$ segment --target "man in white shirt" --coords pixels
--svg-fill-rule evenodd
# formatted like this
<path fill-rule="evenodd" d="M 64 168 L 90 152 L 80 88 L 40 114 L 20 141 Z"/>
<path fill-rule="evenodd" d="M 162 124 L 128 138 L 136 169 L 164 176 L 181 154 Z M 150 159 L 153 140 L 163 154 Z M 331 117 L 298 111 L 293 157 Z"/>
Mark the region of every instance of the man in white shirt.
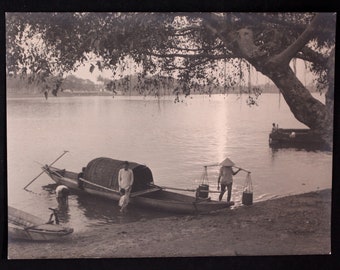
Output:
<path fill-rule="evenodd" d="M 126 197 L 125 197 L 128 203 L 128 199 L 131 191 L 131 190 L 134 180 L 133 172 L 130 168 L 129 170 L 129 163 L 130 162 L 126 161 L 124 163 L 124 168 L 120 169 L 118 175 L 118 180 L 119 188 L 120 192 L 123 188 Z M 127 203 L 126 203 L 125 208 L 127 204 Z"/>

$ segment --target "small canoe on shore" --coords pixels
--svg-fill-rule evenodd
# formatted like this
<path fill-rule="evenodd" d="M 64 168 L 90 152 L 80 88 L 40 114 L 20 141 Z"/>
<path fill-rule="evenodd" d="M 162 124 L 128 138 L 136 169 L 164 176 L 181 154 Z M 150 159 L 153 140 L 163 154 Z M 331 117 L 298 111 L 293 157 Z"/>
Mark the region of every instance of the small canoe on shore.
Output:
<path fill-rule="evenodd" d="M 48 224 L 40 218 L 10 206 L 8 206 L 8 234 L 9 238 L 25 240 L 44 241 L 54 240 L 72 233 L 74 229 L 55 224 Z"/>
<path fill-rule="evenodd" d="M 309 129 L 285 129 L 280 128 L 272 130 L 269 136 L 269 145 L 273 147 L 297 147 L 301 146 L 302 147 L 321 147 L 325 146 L 325 144 L 321 137 L 313 132 Z"/>
<path fill-rule="evenodd" d="M 219 209 L 228 208 L 234 204 L 233 202 L 214 201 L 209 198 L 197 198 L 193 196 L 167 191 L 153 184 L 152 175 L 150 169 L 143 165 L 134 163 L 130 163 L 130 167 L 134 173 L 134 182 L 130 196 L 130 204 L 165 212 L 181 213 L 190 214 L 208 212 L 214 211 Z M 95 181 L 91 181 L 86 176 L 91 174 L 85 172 L 82 179 L 77 173 L 52 167 L 45 166 L 42 168 L 57 184 L 61 184 L 67 186 L 72 191 L 76 193 L 83 193 L 100 197 L 116 201 L 120 200 L 120 194 L 116 185 L 117 171 L 121 166 L 114 166 L 116 163 L 123 164 L 123 162 L 106 158 L 101 158 L 90 162 L 88 166 L 92 171 L 92 175 L 96 175 Z M 102 166 L 103 162 L 110 163 L 111 172 L 106 173 L 106 178 L 99 184 L 100 173 L 93 173 L 93 169 L 90 164 L 97 164 L 101 171 L 104 169 L 109 170 L 107 166 Z M 107 184 L 103 183 L 107 180 Z"/>

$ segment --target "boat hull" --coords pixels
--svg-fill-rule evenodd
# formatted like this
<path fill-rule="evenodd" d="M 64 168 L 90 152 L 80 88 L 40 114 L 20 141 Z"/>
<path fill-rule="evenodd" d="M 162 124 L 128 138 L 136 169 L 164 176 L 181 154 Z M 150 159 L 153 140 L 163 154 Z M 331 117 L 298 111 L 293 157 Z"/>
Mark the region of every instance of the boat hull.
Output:
<path fill-rule="evenodd" d="M 321 137 L 314 133 L 309 129 L 281 129 L 281 128 L 271 132 L 269 135 L 269 145 L 274 148 L 277 147 L 290 147 L 317 148 L 321 148 L 325 147 L 325 144 Z"/>
<path fill-rule="evenodd" d="M 9 206 L 8 209 L 8 234 L 9 238 L 14 239 L 24 240 L 43 241 L 47 241 L 59 239 L 61 237 L 71 234 L 74 229 L 55 224 L 46 224 L 42 219 L 20 210 Z"/>
<path fill-rule="evenodd" d="M 138 196 L 134 196 L 134 198 L 132 193 L 130 199 L 130 204 L 164 212 L 180 213 L 185 214 L 191 214 L 209 212 L 227 208 L 235 204 L 232 202 L 225 202 L 213 201 L 209 199 L 198 200 L 194 197 L 160 189 L 156 191 Z M 111 191 L 89 188 L 87 187 L 79 188 L 76 173 L 58 169 L 51 167 L 47 169 L 45 167 L 45 172 L 58 184 L 62 184 L 68 187 L 76 193 L 85 193 L 91 195 L 116 201 L 120 200 L 120 193 L 117 191 Z"/>

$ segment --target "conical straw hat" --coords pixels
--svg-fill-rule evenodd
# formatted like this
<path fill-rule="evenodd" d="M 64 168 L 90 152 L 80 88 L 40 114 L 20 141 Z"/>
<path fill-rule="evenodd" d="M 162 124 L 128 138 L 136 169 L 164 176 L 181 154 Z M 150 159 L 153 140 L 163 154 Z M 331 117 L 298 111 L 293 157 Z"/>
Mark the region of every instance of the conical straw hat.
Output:
<path fill-rule="evenodd" d="M 234 161 L 233 163 L 229 158 L 227 158 L 218 164 L 221 166 L 223 166 L 230 167 L 235 165 Z"/>

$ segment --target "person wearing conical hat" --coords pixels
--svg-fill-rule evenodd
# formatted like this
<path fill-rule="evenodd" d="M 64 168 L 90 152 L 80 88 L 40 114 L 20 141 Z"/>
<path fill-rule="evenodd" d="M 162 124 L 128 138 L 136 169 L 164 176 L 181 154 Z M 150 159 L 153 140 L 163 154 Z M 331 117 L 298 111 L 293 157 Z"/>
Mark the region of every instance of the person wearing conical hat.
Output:
<path fill-rule="evenodd" d="M 227 198 L 227 202 L 230 202 L 232 189 L 233 179 L 233 175 L 235 175 L 242 169 L 238 169 L 235 173 L 232 168 L 235 164 L 228 158 L 227 158 L 219 164 L 221 166 L 219 175 L 218 180 L 218 191 L 220 187 L 221 184 L 221 191 L 219 197 L 219 201 L 221 201 L 227 187 L 228 193 Z"/>

